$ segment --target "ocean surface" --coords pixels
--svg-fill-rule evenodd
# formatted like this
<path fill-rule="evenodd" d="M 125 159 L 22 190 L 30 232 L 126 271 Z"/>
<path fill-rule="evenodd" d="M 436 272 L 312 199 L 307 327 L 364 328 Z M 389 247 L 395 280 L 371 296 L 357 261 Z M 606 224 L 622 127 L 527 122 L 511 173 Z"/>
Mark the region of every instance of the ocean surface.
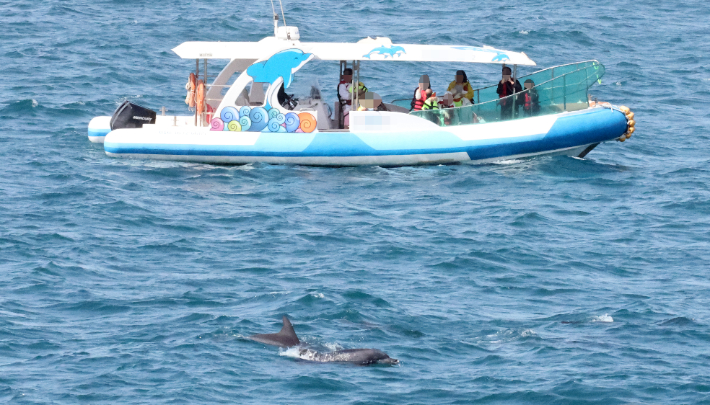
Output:
<path fill-rule="evenodd" d="M 0 0 L 0 403 L 160 403 L 533 404 L 710 403 L 710 30 L 710 6 L 706 0 L 453 2 L 283 0 L 287 24 L 299 26 L 304 41 L 355 41 L 367 36 L 387 36 L 400 43 L 488 45 L 527 53 L 541 68 L 596 58 L 607 67 L 607 76 L 590 90 L 596 98 L 632 108 L 638 129 L 630 141 L 602 144 L 584 159 L 549 157 L 473 166 L 326 168 L 260 165 L 234 167 L 107 158 L 101 145 L 87 141 L 87 125 L 92 116 L 109 115 L 126 98 L 151 108 L 186 114 L 184 86 L 195 61 L 181 60 L 170 50 L 185 41 L 255 41 L 274 33 L 269 1 L 74 1 Z M 408 97 L 420 74 L 428 73 L 439 92 L 463 67 L 474 85 L 486 86 L 500 79 L 497 65 L 389 64 L 363 63 L 363 81 L 386 99 Z M 375 347 L 402 361 L 394 367 L 310 363 L 291 353 L 245 339 L 251 334 L 278 332 L 283 314 L 289 316 L 302 340 L 325 350 Z M 337 63 L 319 62 L 296 76 L 293 92 L 306 92 L 315 81 L 329 98 L 335 97 Z"/>

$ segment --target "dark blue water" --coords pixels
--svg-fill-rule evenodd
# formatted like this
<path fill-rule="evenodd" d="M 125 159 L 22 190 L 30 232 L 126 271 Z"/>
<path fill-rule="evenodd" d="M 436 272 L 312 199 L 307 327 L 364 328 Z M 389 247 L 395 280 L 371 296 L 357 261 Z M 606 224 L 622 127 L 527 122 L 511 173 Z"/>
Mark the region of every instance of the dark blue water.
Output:
<path fill-rule="evenodd" d="M 0 402 L 19 403 L 539 403 L 710 403 L 710 205 L 708 137 L 710 126 L 710 6 L 704 1 L 496 2 L 321 1 L 285 3 L 287 23 L 299 26 L 304 41 L 354 41 L 369 35 L 387 36 L 400 43 L 488 45 L 525 52 L 542 67 L 599 58 L 608 74 L 591 92 L 600 99 L 630 106 L 637 115 L 637 132 L 629 142 L 603 144 L 584 159 L 542 158 L 476 166 L 332 169 L 260 165 L 236 167 L 111 159 L 85 136 L 91 117 L 110 114 L 123 99 L 183 114 L 184 83 L 195 62 L 181 60 L 169 50 L 186 40 L 255 41 L 273 32 L 268 1 L 56 1 L 0 1 L 0 332 Z M 372 347 L 401 360 L 400 367 L 368 367 L 309 363 L 243 338 L 251 334 L 277 331 L 283 314 L 289 314 L 302 341 L 332 349 Z M 457 65 L 362 63 L 367 86 L 389 98 L 408 95 L 422 72 L 429 73 L 436 91 L 452 80 Z M 315 76 L 325 91 L 334 93 L 336 65 L 323 63 L 310 68 L 293 84 L 307 89 Z M 472 82 L 486 86 L 499 78 L 498 66 L 464 66 Z"/>

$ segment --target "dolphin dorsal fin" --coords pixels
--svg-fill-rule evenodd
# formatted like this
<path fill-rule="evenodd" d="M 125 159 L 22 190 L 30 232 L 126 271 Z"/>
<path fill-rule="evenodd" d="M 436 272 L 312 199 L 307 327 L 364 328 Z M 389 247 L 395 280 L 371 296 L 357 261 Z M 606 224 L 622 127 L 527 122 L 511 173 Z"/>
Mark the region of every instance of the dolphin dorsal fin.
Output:
<path fill-rule="evenodd" d="M 294 345 L 300 344 L 300 342 L 291 323 L 287 317 L 283 315 L 283 326 L 278 335 L 283 337 L 287 337 L 295 341 Z"/>

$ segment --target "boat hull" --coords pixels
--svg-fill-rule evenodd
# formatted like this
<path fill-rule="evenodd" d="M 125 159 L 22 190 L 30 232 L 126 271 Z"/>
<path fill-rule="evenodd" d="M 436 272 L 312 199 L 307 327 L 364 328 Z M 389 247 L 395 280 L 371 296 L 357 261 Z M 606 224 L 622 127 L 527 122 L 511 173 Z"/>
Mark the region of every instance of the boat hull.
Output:
<path fill-rule="evenodd" d="M 110 125 L 111 116 L 99 116 L 93 118 L 90 122 L 88 126 L 88 136 L 89 140 L 93 143 L 103 143 L 107 134 L 111 132 Z"/>
<path fill-rule="evenodd" d="M 110 156 L 126 158 L 143 158 L 219 164 L 244 164 L 260 162 L 275 164 L 290 164 L 324 166 L 359 166 L 364 165 L 397 166 L 466 163 L 478 163 L 548 154 L 561 154 L 576 156 L 587 153 L 594 145 L 619 138 L 627 129 L 626 117 L 621 112 L 607 108 L 595 108 L 577 112 L 542 116 L 495 123 L 440 127 L 423 120 L 421 128 L 398 132 L 380 123 L 387 121 L 387 116 L 371 114 L 367 120 L 371 125 L 352 126 L 352 132 L 284 133 L 211 131 L 201 128 L 186 129 L 177 127 L 147 126 L 141 129 L 119 129 L 108 134 L 104 142 L 105 151 Z"/>

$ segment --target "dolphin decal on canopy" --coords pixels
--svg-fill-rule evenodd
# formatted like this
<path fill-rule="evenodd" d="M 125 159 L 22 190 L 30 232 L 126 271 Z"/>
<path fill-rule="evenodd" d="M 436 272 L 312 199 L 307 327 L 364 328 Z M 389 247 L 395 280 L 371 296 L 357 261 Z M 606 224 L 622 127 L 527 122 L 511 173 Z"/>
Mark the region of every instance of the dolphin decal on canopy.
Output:
<path fill-rule="evenodd" d="M 371 60 L 373 55 L 383 55 L 384 59 L 386 59 L 389 57 L 401 56 L 403 54 L 407 54 L 404 48 L 400 46 L 380 46 L 375 48 L 368 53 L 362 56 Z"/>
<path fill-rule="evenodd" d="M 490 62 L 496 62 L 500 61 L 501 62 L 510 60 L 509 56 L 503 52 L 497 51 L 497 50 L 478 47 L 468 46 L 464 46 L 460 47 L 453 47 L 453 49 L 460 50 L 474 51 L 479 52 L 494 53 L 497 55 Z"/>

